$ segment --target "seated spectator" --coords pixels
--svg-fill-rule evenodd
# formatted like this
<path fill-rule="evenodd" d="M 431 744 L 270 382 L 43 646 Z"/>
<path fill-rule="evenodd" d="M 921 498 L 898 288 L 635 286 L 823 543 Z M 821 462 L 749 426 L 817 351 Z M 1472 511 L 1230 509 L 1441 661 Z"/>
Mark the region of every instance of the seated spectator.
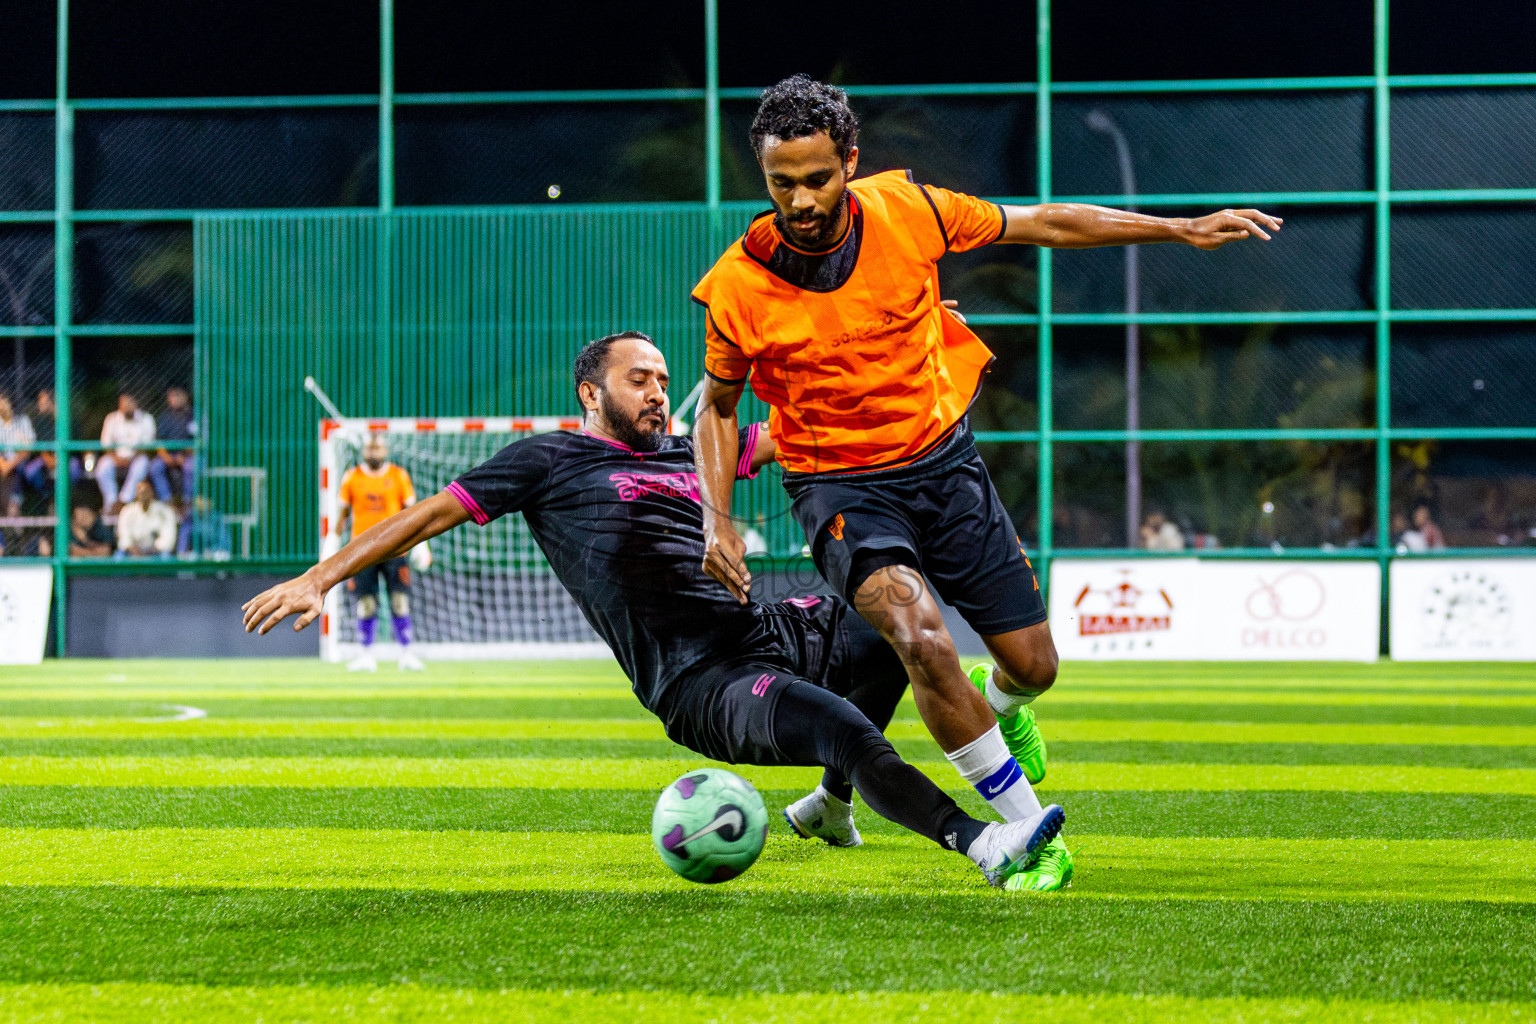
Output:
<path fill-rule="evenodd" d="M 195 551 L 199 558 L 215 560 L 226 560 L 230 558 L 233 550 L 232 529 L 225 516 L 213 510 L 207 499 L 199 497 L 194 499 L 187 521 L 182 524 L 178 544 L 178 552 L 183 554 Z"/>
<path fill-rule="evenodd" d="M 158 498 L 163 501 L 171 501 L 173 494 L 172 479 L 180 484 L 174 490 L 183 509 L 190 509 L 196 485 L 196 461 L 194 452 L 184 449 L 173 451 L 161 448 L 149 465 L 149 475 Z M 157 419 L 157 437 L 163 441 L 191 441 L 195 439 L 197 426 L 188 391 L 179 387 L 172 387 L 166 391 L 166 408 Z"/>
<path fill-rule="evenodd" d="M 170 506 L 155 499 L 152 485 L 145 479 L 138 482 L 134 501 L 124 506 L 119 515 L 117 527 L 117 558 L 130 556 L 169 558 L 177 545 L 178 519 Z"/>
<path fill-rule="evenodd" d="M 73 557 L 110 557 L 116 548 L 116 541 L 111 527 L 102 521 L 96 509 L 89 505 L 78 505 L 71 511 L 69 553 Z"/>
<path fill-rule="evenodd" d="M 124 391 L 119 397 L 118 409 L 107 415 L 103 423 L 100 442 L 105 450 L 95 466 L 94 475 L 102 494 L 105 509 L 109 514 L 129 501 L 136 492 L 138 482 L 146 478 L 149 471 L 149 456 L 139 449 L 155 441 L 155 421 L 140 408 L 134 396 Z M 120 489 L 116 479 L 119 471 L 126 473 Z"/>
<path fill-rule="evenodd" d="M 1186 546 L 1185 538 L 1181 530 L 1167 518 L 1161 510 L 1153 510 L 1146 517 L 1140 529 L 1142 547 L 1147 550 L 1160 551 L 1183 551 Z"/>
<path fill-rule="evenodd" d="M 36 439 L 32 423 L 26 415 L 16 415 L 9 395 L 0 392 L 0 514 L 10 516 L 19 515 L 19 499 L 23 465 L 31 456 Z"/>
<path fill-rule="evenodd" d="M 56 437 L 56 410 L 51 389 L 44 388 L 39 391 L 31 419 L 35 436 L 36 447 L 19 469 L 25 487 L 39 496 L 44 506 L 50 505 L 53 497 L 53 474 L 56 464 L 56 455 L 50 448 Z M 80 474 L 78 459 L 71 459 L 71 481 L 77 479 Z"/>
<path fill-rule="evenodd" d="M 1413 529 L 1422 537 L 1423 548 L 1417 550 L 1437 550 L 1447 548 L 1447 543 L 1445 537 L 1439 526 L 1434 521 L 1428 505 L 1421 503 L 1414 508 L 1412 516 Z"/>

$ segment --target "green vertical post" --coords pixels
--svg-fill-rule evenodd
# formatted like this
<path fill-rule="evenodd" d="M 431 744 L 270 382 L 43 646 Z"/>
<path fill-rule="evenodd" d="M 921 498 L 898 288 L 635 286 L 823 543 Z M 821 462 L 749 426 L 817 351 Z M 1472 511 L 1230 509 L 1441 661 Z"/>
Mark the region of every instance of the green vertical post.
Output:
<path fill-rule="evenodd" d="M 378 110 L 379 121 L 378 152 L 378 204 L 381 212 L 391 212 L 395 203 L 394 143 L 393 120 L 394 94 L 394 33 L 393 0 L 380 0 L 380 84 Z"/>
<path fill-rule="evenodd" d="M 1374 0 L 1374 126 L 1375 148 L 1374 176 L 1375 194 L 1376 392 L 1377 448 L 1376 452 L 1377 554 L 1382 576 L 1382 621 L 1384 629 L 1388 620 L 1388 577 L 1391 552 L 1391 386 L 1390 363 L 1391 352 L 1390 297 L 1390 94 L 1388 80 L 1388 0 Z"/>
<path fill-rule="evenodd" d="M 70 484 L 70 453 L 66 445 L 72 436 L 70 399 L 73 242 L 73 113 L 68 100 L 68 0 L 58 0 L 56 39 L 54 270 L 54 335 L 55 457 L 54 490 L 55 520 L 53 560 L 56 655 L 63 657 L 66 651 L 67 591 L 65 572 L 69 552 Z"/>
<path fill-rule="evenodd" d="M 706 200 L 713 218 L 717 218 L 721 196 L 718 22 L 718 0 L 705 0 L 705 44 L 706 48 L 705 89 Z"/>
<path fill-rule="evenodd" d="M 1038 250 L 1038 377 L 1039 412 L 1038 473 L 1038 528 L 1039 534 L 1038 573 L 1043 588 L 1049 586 L 1050 563 L 1053 553 L 1053 411 L 1052 250 L 1041 246 Z M 1037 190 L 1039 203 L 1049 202 L 1051 193 L 1052 142 L 1051 137 L 1051 61 L 1050 0 L 1037 0 Z"/>
<path fill-rule="evenodd" d="M 377 414 L 391 414 L 401 411 L 396 407 L 398 399 L 393 370 L 394 343 L 393 332 L 393 251 L 395 191 L 395 154 L 393 123 L 394 93 L 394 0 L 380 0 L 380 60 L 378 164 L 379 169 L 378 206 L 381 222 L 377 237 L 377 297 L 376 314 L 378 370 L 388 406 Z"/>

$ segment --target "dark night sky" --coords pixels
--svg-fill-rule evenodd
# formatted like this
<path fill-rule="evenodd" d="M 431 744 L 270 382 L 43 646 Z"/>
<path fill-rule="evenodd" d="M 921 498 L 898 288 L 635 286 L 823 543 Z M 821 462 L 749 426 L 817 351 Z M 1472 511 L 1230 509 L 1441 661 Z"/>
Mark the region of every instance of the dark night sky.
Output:
<path fill-rule="evenodd" d="M 213 3 L 202 0 L 73 0 L 70 92 L 80 97 L 365 93 L 377 90 L 376 0 L 277 0 Z M 645 3 L 558 2 L 535 5 L 477 0 L 397 0 L 397 89 L 404 91 L 700 86 L 704 67 L 701 0 L 649 0 Z M 1062 80 L 1365 74 L 1371 71 L 1371 0 L 1062 0 L 1054 14 L 1054 75 Z M 759 86 L 800 70 L 847 84 L 1033 80 L 1033 5 L 1015 0 L 947 0 L 943 4 L 850 0 L 817 8 L 789 8 L 780 22 L 770 6 L 721 0 L 722 85 Z M 1392 0 L 1390 71 L 1398 73 L 1536 72 L 1536 4 L 1528 0 Z M 0 98 L 48 97 L 53 89 L 53 4 L 35 0 L 9 5 L 0 20 Z"/>

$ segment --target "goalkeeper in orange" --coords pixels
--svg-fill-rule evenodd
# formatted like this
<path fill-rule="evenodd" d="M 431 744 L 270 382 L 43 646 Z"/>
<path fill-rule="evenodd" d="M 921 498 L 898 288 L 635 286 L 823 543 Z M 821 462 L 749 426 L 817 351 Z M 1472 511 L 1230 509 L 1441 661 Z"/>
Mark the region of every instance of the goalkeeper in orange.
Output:
<path fill-rule="evenodd" d="M 416 502 L 416 495 L 408 471 L 389 461 L 389 446 L 383 437 L 374 434 L 365 442 L 362 463 L 349 469 L 340 481 L 340 508 L 335 526 L 336 537 L 340 538 L 350 517 L 354 537 Z M 409 647 L 412 641 L 411 598 L 411 567 L 407 557 L 401 556 L 364 569 L 347 582 L 348 591 L 355 596 L 358 632 L 363 652 L 347 666 L 350 671 L 376 671 L 377 663 L 372 650 L 377 631 L 378 593 L 381 573 L 389 602 L 394 635 L 399 649 L 397 667 L 404 671 L 421 671 L 425 665 Z"/>
<path fill-rule="evenodd" d="M 1281 221 L 1255 210 L 1228 210 L 1193 219 L 1163 218 L 1079 204 L 1003 206 L 914 181 L 909 172 L 893 171 L 858 179 L 857 121 L 842 91 L 798 74 L 765 91 L 749 134 L 774 208 L 757 217 L 698 284 L 691 297 L 706 309 L 706 386 L 695 431 L 706 541 L 704 570 L 745 602 L 752 583 L 730 514 L 737 453 L 737 404 L 747 382 L 771 408 L 770 428 L 793 507 L 820 573 L 893 645 L 907 669 L 918 710 L 957 770 L 1007 821 L 1022 820 L 1041 809 L 1031 785 L 1046 774 L 1046 749 L 1028 704 L 1053 685 L 1058 665 L 1038 581 L 973 444 L 966 417 L 993 356 L 982 341 L 942 308 L 936 264 L 943 254 L 1000 242 L 1067 248 L 1175 241 L 1207 250 L 1280 230 Z M 979 632 L 997 664 L 963 672 L 934 591 Z M 1071 855 L 1057 838 L 1011 886 L 1044 890 L 1063 887 L 1071 878 Z"/>

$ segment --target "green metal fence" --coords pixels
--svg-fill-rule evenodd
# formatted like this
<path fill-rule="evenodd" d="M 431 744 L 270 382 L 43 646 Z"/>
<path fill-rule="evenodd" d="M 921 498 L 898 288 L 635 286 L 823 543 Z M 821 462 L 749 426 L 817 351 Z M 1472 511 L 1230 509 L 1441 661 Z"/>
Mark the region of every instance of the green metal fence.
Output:
<path fill-rule="evenodd" d="M 915 165 L 931 181 L 1014 202 L 1067 199 L 1174 212 L 1242 204 L 1273 208 L 1290 221 L 1279 243 L 1206 254 L 1160 246 L 1141 252 L 1139 309 L 1127 311 L 1123 252 L 990 251 L 945 260 L 945 284 L 1001 357 L 975 420 L 1004 498 L 1040 555 L 1121 553 L 1125 448 L 1140 445 L 1147 505 L 1179 503 L 1220 524 L 1224 553 L 1389 558 L 1393 519 L 1443 459 L 1486 460 L 1525 489 L 1536 472 L 1536 403 L 1496 401 L 1509 379 L 1536 377 L 1536 136 L 1536 75 L 1391 76 L 1387 63 L 1387 0 L 1375 0 L 1374 74 L 1354 77 L 1137 82 L 1053 82 L 1049 0 L 1038 0 L 1034 81 L 849 88 L 864 121 L 864 167 Z M 69 559 L 66 516 L 52 531 L 61 650 L 68 577 L 88 572 L 301 565 L 314 552 L 309 499 L 313 412 L 295 382 L 315 372 L 355 414 L 542 412 L 564 407 L 563 365 L 577 341 L 620 325 L 647 327 L 665 338 L 679 380 L 698 359 L 698 324 L 684 297 L 694 277 L 762 204 L 743 136 L 757 90 L 720 88 L 715 0 L 706 2 L 704 89 L 462 94 L 396 94 L 392 0 L 381 0 L 381 77 L 376 95 L 99 101 L 68 96 L 68 2 L 59 0 L 56 98 L 1 102 L 0 261 L 43 269 L 30 293 L 10 287 L 0 329 L 22 358 L 50 342 L 60 464 L 99 447 L 82 415 L 95 399 L 78 371 L 132 352 L 150 387 L 177 380 L 192 348 L 209 465 L 268 469 L 274 501 L 246 559 L 151 566 Z M 1139 329 L 1145 358 L 1141 417 L 1129 426 L 1120 343 L 1128 324 Z M 1498 352 L 1499 375 L 1444 389 L 1470 350 Z M 539 143 L 538 126 L 565 118 L 573 125 L 570 152 Z M 1116 160 L 1117 131 L 1132 155 L 1136 190 Z M 1309 530 L 1275 525 L 1286 516 L 1336 524 Z M 70 483 L 59 473 L 53 501 L 67 509 Z"/>

